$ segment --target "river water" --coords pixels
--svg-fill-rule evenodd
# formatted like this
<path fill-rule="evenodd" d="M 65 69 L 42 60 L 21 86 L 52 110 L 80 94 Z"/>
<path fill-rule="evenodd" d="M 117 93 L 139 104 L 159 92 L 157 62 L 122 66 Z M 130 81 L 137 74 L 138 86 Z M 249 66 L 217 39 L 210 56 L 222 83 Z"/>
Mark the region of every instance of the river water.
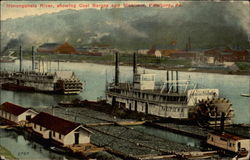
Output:
<path fill-rule="evenodd" d="M 37 93 L 14 92 L 12 91 L 0 90 L 0 102 L 1 104 L 7 101 L 27 107 L 39 108 L 54 105 L 61 101 L 65 101 L 72 100 L 76 98 L 80 99 L 97 100 L 98 97 L 105 97 L 104 91 L 106 82 L 110 82 L 113 81 L 114 73 L 114 66 L 86 63 L 59 62 L 59 70 L 73 70 L 81 80 L 86 82 L 85 90 L 78 95 L 72 95 L 68 96 L 62 95 L 52 95 Z M 179 79 L 187 79 L 190 77 L 192 82 L 197 83 L 200 88 L 219 88 L 221 96 L 230 99 L 233 104 L 233 107 L 235 111 L 235 116 L 234 123 L 250 123 L 250 98 L 242 97 L 239 94 L 245 93 L 249 93 L 250 77 L 243 75 L 226 75 L 211 73 L 181 72 L 179 72 Z M 67 159 L 67 157 L 48 151 L 38 144 L 27 140 L 24 137 L 13 132 L 9 133 L 4 130 L 0 130 L 1 134 L 0 139 L 1 145 L 11 151 L 14 156 L 23 159 L 31 158 L 40 159 Z M 175 139 L 177 142 L 192 146 L 198 147 L 201 143 L 197 140 L 168 132 L 157 130 L 157 136 L 168 139 Z M 120 66 L 120 81 L 132 81 L 132 67 L 124 66 Z M 139 71 L 144 71 L 147 73 L 155 73 L 157 81 L 165 81 L 166 71 L 139 68 Z M 2 70 L 17 71 L 20 63 L 17 61 L 14 63 L 2 63 L 0 66 Z M 148 128 L 146 129 L 142 126 L 134 127 L 138 130 L 143 131 L 147 130 L 147 133 L 151 134 L 155 134 L 156 130 Z M 26 70 L 30 70 L 31 66 L 31 61 L 23 61 L 23 68 Z M 52 71 L 58 70 L 58 63 L 52 61 L 50 69 Z"/>
<path fill-rule="evenodd" d="M 78 95 L 72 95 L 68 96 L 62 95 L 50 95 L 39 93 L 32 93 L 14 92 L 10 91 L 0 90 L 0 104 L 8 101 L 25 106 L 30 107 L 36 107 L 49 106 L 54 105 L 61 101 L 73 100 L 74 98 L 93 100 L 97 100 L 98 96 L 104 98 L 105 94 L 104 95 L 106 81 L 111 82 L 114 76 L 114 66 L 88 63 L 80 63 L 64 62 L 60 62 L 59 66 L 59 70 L 72 70 L 78 75 L 81 80 L 86 82 L 85 90 Z M 186 79 L 191 78 L 191 82 L 198 84 L 198 88 L 218 88 L 220 91 L 220 96 L 227 98 L 232 102 L 234 111 L 235 111 L 234 123 L 250 123 L 250 98 L 239 96 L 243 93 L 250 93 L 250 75 L 226 75 L 214 73 L 183 72 L 179 72 L 179 79 Z M 120 66 L 120 81 L 132 81 L 132 67 L 128 66 Z M 156 74 L 156 80 L 161 81 L 165 80 L 166 75 L 166 71 L 162 70 L 156 70 L 139 68 L 139 71 L 144 71 L 147 73 L 152 73 Z M 19 60 L 14 63 L 1 63 L 1 70 L 7 70 L 11 71 L 15 70 L 19 70 Z M 26 70 L 30 70 L 31 66 L 31 61 L 23 61 L 23 68 Z M 53 71 L 58 69 L 58 63 L 52 61 L 51 65 L 50 70 Z"/>
<path fill-rule="evenodd" d="M 63 155 L 58 154 L 53 152 L 46 149 L 41 145 L 33 141 L 28 140 L 26 136 L 19 134 L 14 131 L 4 130 L 6 129 L 0 129 L 0 145 L 5 147 L 8 150 L 17 158 L 20 160 L 33 160 L 37 159 L 42 160 L 53 160 L 51 159 L 58 160 L 69 160 L 67 159 L 74 160 L 72 159 L 78 160 L 75 158 Z"/>

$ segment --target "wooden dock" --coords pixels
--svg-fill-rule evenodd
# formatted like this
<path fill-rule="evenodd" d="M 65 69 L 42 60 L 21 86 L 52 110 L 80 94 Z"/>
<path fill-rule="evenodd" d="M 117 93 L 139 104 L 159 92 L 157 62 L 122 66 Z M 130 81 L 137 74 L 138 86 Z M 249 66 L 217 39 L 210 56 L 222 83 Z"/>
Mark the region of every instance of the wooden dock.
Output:
<path fill-rule="evenodd" d="M 174 154 L 166 155 L 146 155 L 138 156 L 137 158 L 140 160 L 150 160 L 148 159 L 152 160 L 155 159 L 153 160 L 162 159 L 167 159 L 171 158 L 180 157 L 186 159 L 202 159 L 211 157 L 216 154 L 217 154 L 217 151 L 207 151 L 203 152 L 199 151 L 196 151 L 192 152 L 178 152 Z"/>
<path fill-rule="evenodd" d="M 129 126 L 142 125 L 147 122 L 145 121 L 124 121 L 122 122 L 116 122 L 117 125 L 124 126 Z"/>
<path fill-rule="evenodd" d="M 145 121 L 123 121 L 119 122 L 106 122 L 96 123 L 84 124 L 85 127 L 91 127 L 106 126 L 114 125 L 123 126 L 129 126 L 142 125 L 147 122 Z"/>
<path fill-rule="evenodd" d="M 87 153 L 91 153 L 103 151 L 105 150 L 105 148 L 99 147 L 96 146 L 90 143 L 88 143 L 86 144 L 69 145 L 65 147 L 68 148 L 74 153 L 79 153 L 83 155 L 85 155 Z"/>

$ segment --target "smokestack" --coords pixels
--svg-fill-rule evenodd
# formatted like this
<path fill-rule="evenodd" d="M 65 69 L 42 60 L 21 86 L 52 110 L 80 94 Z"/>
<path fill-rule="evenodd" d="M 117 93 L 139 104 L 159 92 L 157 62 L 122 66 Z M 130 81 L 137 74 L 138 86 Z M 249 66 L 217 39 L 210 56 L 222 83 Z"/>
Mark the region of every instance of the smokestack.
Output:
<path fill-rule="evenodd" d="M 22 49 L 20 45 L 19 51 L 20 65 L 19 69 L 21 69 L 18 71 L 22 72 Z"/>
<path fill-rule="evenodd" d="M 135 75 L 137 72 L 137 57 L 135 52 L 134 51 L 133 58 L 133 83 L 135 80 Z"/>
<path fill-rule="evenodd" d="M 167 93 L 169 90 L 169 81 L 168 83 L 169 79 L 169 71 L 167 69 L 167 76 L 166 74 L 167 78 L 166 76 L 167 82 Z"/>
<path fill-rule="evenodd" d="M 173 91 L 174 87 L 173 89 L 174 82 L 173 84 L 173 79 L 174 75 L 173 77 L 173 71 L 171 69 L 171 79 L 172 91 Z"/>
<path fill-rule="evenodd" d="M 118 85 L 119 81 L 119 55 L 117 51 L 115 54 L 115 85 Z"/>
<path fill-rule="evenodd" d="M 39 59 L 38 64 L 39 74 L 41 72 L 40 69 L 40 57 Z"/>
<path fill-rule="evenodd" d="M 59 60 L 58 58 L 57 68 L 58 72 L 60 67 L 59 64 Z"/>
<path fill-rule="evenodd" d="M 35 60 L 34 53 L 34 46 L 32 46 L 32 70 L 34 71 L 35 70 L 35 66 L 34 61 Z"/>
<path fill-rule="evenodd" d="M 179 92 L 178 83 L 178 71 L 176 71 L 176 92 L 178 93 Z"/>
<path fill-rule="evenodd" d="M 221 119 L 220 128 L 220 132 L 223 133 L 224 131 L 224 126 L 225 116 L 225 112 L 222 112 L 221 115 Z"/>

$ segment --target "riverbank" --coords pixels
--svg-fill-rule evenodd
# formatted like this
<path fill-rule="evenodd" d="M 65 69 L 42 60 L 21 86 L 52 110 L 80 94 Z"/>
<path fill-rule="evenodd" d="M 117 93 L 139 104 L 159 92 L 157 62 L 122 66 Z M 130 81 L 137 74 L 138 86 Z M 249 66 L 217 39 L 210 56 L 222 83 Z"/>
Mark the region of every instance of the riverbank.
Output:
<path fill-rule="evenodd" d="M 243 75 L 249 75 L 250 73 L 250 63 L 246 62 L 237 62 L 236 65 L 239 69 L 240 70 L 234 70 L 227 68 L 211 66 L 212 67 L 207 67 L 201 68 L 193 66 L 191 60 L 187 59 L 171 59 L 167 57 L 158 58 L 153 56 L 145 55 L 139 55 L 138 54 L 137 59 L 138 66 L 149 69 L 162 70 L 173 70 L 187 72 L 191 72 L 214 73 L 222 74 Z M 90 63 L 108 65 L 114 65 L 114 58 L 112 54 L 101 56 L 95 56 L 79 55 L 75 55 L 53 54 L 55 55 L 49 54 L 42 54 L 36 56 L 36 60 L 46 61 L 59 62 L 63 62 L 86 63 Z M 120 65 L 123 66 L 132 66 L 133 58 L 133 56 L 128 54 L 121 54 L 120 57 Z M 26 54 L 23 59 L 30 60 L 31 60 L 31 56 Z"/>
<path fill-rule="evenodd" d="M 5 158 L 7 160 L 15 160 L 18 159 L 14 157 L 11 152 L 7 150 L 7 149 L 0 145 L 0 154 L 1 158 L 0 159 Z"/>

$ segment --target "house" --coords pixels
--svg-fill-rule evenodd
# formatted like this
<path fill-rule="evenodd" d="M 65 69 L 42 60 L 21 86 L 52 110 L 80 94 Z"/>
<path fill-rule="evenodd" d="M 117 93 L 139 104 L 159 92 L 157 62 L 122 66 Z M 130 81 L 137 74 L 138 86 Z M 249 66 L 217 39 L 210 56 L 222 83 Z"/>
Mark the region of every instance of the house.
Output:
<path fill-rule="evenodd" d="M 236 152 L 245 151 L 249 151 L 250 149 L 250 139 L 243 138 L 233 135 L 232 135 L 228 133 L 221 133 L 211 132 L 213 133 L 208 133 L 207 142 L 207 143 L 216 147 L 217 147 L 233 152 L 238 153 Z"/>
<path fill-rule="evenodd" d="M 52 140 L 57 143 L 64 146 L 78 144 L 83 144 L 90 143 L 90 133 L 92 132 L 82 126 L 81 124 L 72 122 L 43 112 L 41 112 L 33 118 L 31 120 L 32 126 L 32 130 L 39 135 L 45 139 Z"/>
<path fill-rule="evenodd" d="M 38 53 L 47 53 L 54 54 L 52 53 L 61 54 L 76 54 L 77 52 L 75 48 L 68 43 L 66 41 L 64 44 L 56 43 L 45 43 L 38 47 L 37 50 Z"/>
<path fill-rule="evenodd" d="M 160 58 L 161 58 L 162 55 L 160 50 L 156 50 L 155 53 L 155 57 Z"/>
<path fill-rule="evenodd" d="M 0 106 L 0 118 L 4 119 L 5 120 L 10 123 L 17 124 L 19 124 L 24 121 L 30 121 L 34 116 L 38 114 L 38 113 L 29 108 L 25 108 L 15 104 L 8 102 L 6 102 L 1 105 Z"/>
<path fill-rule="evenodd" d="M 141 54 L 146 55 L 148 53 L 149 49 L 139 49 L 138 52 L 138 54 Z"/>

